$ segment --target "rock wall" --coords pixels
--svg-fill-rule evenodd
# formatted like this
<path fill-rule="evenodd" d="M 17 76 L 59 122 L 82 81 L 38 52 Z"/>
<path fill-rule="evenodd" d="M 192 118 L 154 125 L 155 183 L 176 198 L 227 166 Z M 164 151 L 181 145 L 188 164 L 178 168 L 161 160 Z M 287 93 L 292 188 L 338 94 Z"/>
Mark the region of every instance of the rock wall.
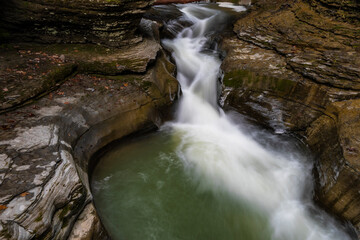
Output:
<path fill-rule="evenodd" d="M 109 46 L 109 39 L 103 38 L 107 46 L 94 44 L 62 44 L 10 43 L 0 49 L 0 107 L 0 239 L 109 239 L 95 210 L 92 200 L 88 179 L 90 157 L 100 149 L 113 141 L 138 131 L 153 129 L 168 117 L 169 110 L 176 99 L 179 85 L 174 77 L 176 67 L 166 58 L 156 35 L 156 24 L 148 20 L 140 42 L 135 41 L 130 45 L 114 48 Z M 119 6 L 111 11 L 135 7 L 131 11 L 140 13 L 144 10 L 137 5 L 140 1 L 116 1 Z M 88 10 L 95 2 L 84 2 L 84 7 Z M 127 26 L 128 34 L 134 31 L 132 23 Z M 80 2 L 68 3 L 68 7 L 79 6 Z M 98 1 L 100 7 L 111 3 Z M 58 7 L 57 2 L 50 2 L 49 6 Z M 135 36 L 124 34 L 133 40 Z M 129 43 L 125 38 L 121 44 Z M 35 2 L 29 2 L 30 7 Z M 61 40 L 67 40 L 59 35 Z"/>
<path fill-rule="evenodd" d="M 360 12 L 360 2 L 356 0 L 339 1 L 333 0 L 308 0 L 308 1 L 312 7 L 316 9 L 316 11 L 329 16 L 334 17 L 341 21 L 358 22 L 360 21 L 359 10 Z"/>
<path fill-rule="evenodd" d="M 360 138 L 360 99 L 336 102 L 329 105 L 324 115 L 320 117 L 310 125 L 306 133 L 308 143 L 312 150 L 316 155 L 316 161 L 315 165 L 317 177 L 317 193 L 316 198 L 320 203 L 332 212 L 343 217 L 351 222 L 359 229 L 360 221 L 360 197 L 359 193 L 360 185 Z"/>
<path fill-rule="evenodd" d="M 147 44 L 151 44 L 158 50 L 144 53 L 142 43 L 122 51 L 122 55 L 137 52 L 138 60 L 150 53 L 152 61 L 145 62 L 144 71 L 139 73 L 129 73 L 117 75 L 90 75 L 84 72 L 76 74 L 69 78 L 57 89 L 34 103 L 0 115 L 1 127 L 12 121 L 12 125 L 0 129 L 1 168 L 0 173 L 0 239 L 65 239 L 70 235 L 72 239 L 105 239 L 106 235 L 92 206 L 88 182 L 88 165 L 91 155 L 104 146 L 113 141 L 143 129 L 154 128 L 166 117 L 166 112 L 176 97 L 179 85 L 173 76 L 175 67 L 164 56 L 157 42 L 149 40 Z"/>
<path fill-rule="evenodd" d="M 154 1 L 136 0 L 100 0 L 96 1 L 82 0 L 69 1 L 61 0 L 53 0 L 49 1 L 41 0 L 32 0 L 28 1 L 20 0 L 10 0 L 8 1 L 2 1 L 0 12 L 0 38 L 2 42 L 7 41 L 13 42 L 16 41 L 21 42 L 25 41 L 47 43 L 89 43 L 104 44 L 112 46 L 119 46 L 141 41 L 141 36 L 134 34 L 144 13 L 151 5 Z"/>
<path fill-rule="evenodd" d="M 360 227 L 359 215 L 359 163 L 358 146 L 360 141 L 357 126 L 360 113 L 358 102 L 360 91 L 359 24 L 351 19 L 339 20 L 305 2 L 280 0 L 274 1 L 258 0 L 246 17 L 237 21 L 234 27 L 235 37 L 229 37 L 223 40 L 223 47 L 228 53 L 223 63 L 225 94 L 225 107 L 234 108 L 248 116 L 250 120 L 272 129 L 278 133 L 294 132 L 301 136 L 313 151 L 316 159 L 314 171 L 316 180 L 315 199 L 321 205 L 341 218 L 352 223 L 359 231 Z M 341 1 L 349 3 L 349 11 L 358 8 L 356 1 Z M 325 1 L 311 1 L 326 8 Z M 340 1 L 332 1 L 334 5 Z"/>

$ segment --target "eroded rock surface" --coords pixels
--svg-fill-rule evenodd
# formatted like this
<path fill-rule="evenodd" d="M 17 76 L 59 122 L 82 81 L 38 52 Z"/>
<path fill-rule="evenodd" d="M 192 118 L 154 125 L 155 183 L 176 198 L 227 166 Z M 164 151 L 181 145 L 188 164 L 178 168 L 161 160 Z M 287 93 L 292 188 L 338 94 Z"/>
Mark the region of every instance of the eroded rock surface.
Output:
<path fill-rule="evenodd" d="M 21 0 L 3 1 L 0 11 L 0 39 L 21 42 L 25 40 L 33 42 L 52 43 L 97 43 L 115 46 L 119 46 L 141 41 L 141 36 L 135 34 L 135 32 L 144 12 L 150 7 L 153 1 L 137 0 L 99 0 L 95 1 L 83 0 L 70 1 L 60 0 L 54 0 L 50 1 L 38 0 L 25 1 Z"/>
<path fill-rule="evenodd" d="M 95 46 L 99 51 L 88 52 L 85 45 L 83 50 L 77 45 L 60 45 L 56 48 L 44 47 L 41 51 L 48 55 L 64 56 L 66 61 L 76 66 L 74 73 L 65 79 L 50 92 L 45 91 L 41 97 L 29 104 L 10 110 L 0 115 L 0 167 L 0 239 L 65 239 L 70 236 L 70 239 L 107 239 L 106 234 L 93 207 L 87 179 L 89 159 L 97 150 L 115 140 L 145 128 L 153 128 L 165 118 L 168 110 L 177 96 L 178 84 L 174 76 L 175 66 L 167 60 L 158 42 L 153 39 L 145 39 L 140 43 L 119 49 L 111 49 Z M 24 51 L 35 52 L 33 46 L 24 46 Z M 6 69 L 2 76 L 6 78 Z M 31 85 L 31 81 L 23 83 Z M 11 87 L 7 86 L 9 92 Z"/>
<path fill-rule="evenodd" d="M 276 133 L 294 132 L 303 137 L 315 154 L 316 164 L 314 171 L 317 179 L 315 195 L 316 200 L 325 208 L 343 219 L 350 222 L 359 230 L 360 226 L 359 201 L 359 167 L 360 159 L 357 154 L 359 134 L 357 130 L 360 110 L 357 104 L 360 97 L 360 82 L 359 25 L 355 18 L 340 19 L 331 14 L 341 2 L 327 1 L 310 1 L 311 5 L 305 2 L 280 0 L 272 1 L 255 1 L 253 8 L 246 17 L 239 19 L 234 26 L 235 37 L 227 37 L 223 42 L 223 48 L 228 52 L 222 67 L 224 74 L 224 83 L 225 107 L 234 108 L 248 116 L 251 120 L 273 129 Z M 349 13 L 352 5 L 358 7 L 354 1 L 346 1 Z M 334 5 L 331 9 L 326 4 Z"/>

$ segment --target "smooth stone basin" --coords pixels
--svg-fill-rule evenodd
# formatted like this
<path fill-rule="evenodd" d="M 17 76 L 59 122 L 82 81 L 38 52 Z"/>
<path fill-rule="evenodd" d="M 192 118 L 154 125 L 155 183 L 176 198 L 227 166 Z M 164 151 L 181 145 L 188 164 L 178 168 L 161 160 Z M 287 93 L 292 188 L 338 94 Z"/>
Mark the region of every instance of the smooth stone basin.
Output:
<path fill-rule="evenodd" d="M 170 132 L 162 131 L 147 135 L 117 146 L 103 156 L 93 172 L 91 183 L 96 206 L 99 214 L 112 239 L 156 239 L 160 240 L 179 239 L 245 239 L 249 240 L 270 239 L 271 235 L 268 226 L 267 220 L 264 216 L 251 206 L 231 197 L 225 193 L 214 194 L 202 189 L 195 180 L 191 178 L 182 162 L 176 154 L 177 139 Z"/>

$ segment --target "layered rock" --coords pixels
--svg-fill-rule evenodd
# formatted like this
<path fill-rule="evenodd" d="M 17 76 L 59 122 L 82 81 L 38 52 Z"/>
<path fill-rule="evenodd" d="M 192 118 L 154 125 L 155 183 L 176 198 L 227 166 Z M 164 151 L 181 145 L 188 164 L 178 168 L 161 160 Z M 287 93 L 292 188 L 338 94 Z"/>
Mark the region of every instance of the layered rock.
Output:
<path fill-rule="evenodd" d="M 101 148 L 115 140 L 137 132 L 156 128 L 164 118 L 168 118 L 168 112 L 178 93 L 178 84 L 174 76 L 175 66 L 168 61 L 157 39 L 149 37 L 135 44 L 120 48 L 116 48 L 87 44 L 55 44 L 50 45 L 24 44 L 11 44 L 5 48 L 0 61 L 8 62 L 24 61 L 24 66 L 13 66 L 13 70 L 10 63 L 0 70 L 1 81 L 6 83 L 1 88 L 2 98 L 1 104 L 3 112 L 0 116 L 0 188 L 0 239 L 108 239 L 93 205 L 88 180 L 90 158 Z M 60 74 L 61 78 L 55 80 L 52 72 L 63 72 L 64 66 L 72 66 L 69 74 Z M 50 79 L 49 85 L 43 85 L 42 79 Z M 155 36 L 150 31 L 146 36 Z M 25 94 L 16 94 L 21 90 Z M 17 78 L 14 74 L 23 77 Z"/>
<path fill-rule="evenodd" d="M 150 7 L 153 1 L 137 0 L 133 1 L 125 0 L 101 0 L 97 1 L 79 0 L 74 1 L 56 0 L 49 1 L 39 0 L 24 1 L 24 0 L 3 1 L 0 12 L 0 39 L 4 40 L 15 41 L 25 41 L 48 43 L 91 43 L 104 44 L 114 46 L 118 46 L 141 41 L 141 35 L 135 35 L 135 32 L 144 12 Z"/>
<path fill-rule="evenodd" d="M 360 82 L 359 25 L 353 21 L 337 21 L 327 15 L 319 15 L 319 10 L 303 2 L 279 0 L 275 1 L 258 1 L 247 16 L 237 21 L 234 27 L 235 37 L 229 37 L 223 41 L 223 47 L 228 53 L 223 63 L 225 92 L 225 107 L 235 109 L 249 116 L 249 119 L 270 128 L 279 133 L 294 132 L 303 138 L 314 152 L 316 163 L 314 170 L 316 177 L 316 186 L 315 197 L 322 206 L 359 228 L 359 179 L 358 132 L 354 130 L 360 111 L 356 105 L 360 95 Z"/>
<path fill-rule="evenodd" d="M 360 2 L 356 0 L 341 1 L 329 0 L 308 0 L 312 7 L 316 9 L 316 11 L 329 16 L 334 17 L 341 21 L 359 22 L 360 18 L 359 14 L 358 14 L 360 10 Z"/>
<path fill-rule="evenodd" d="M 360 105 L 360 99 L 355 100 L 341 101 L 330 104 L 324 114 L 311 124 L 306 133 L 308 143 L 312 150 L 317 155 L 315 167 L 317 175 L 317 193 L 316 197 L 319 202 L 335 214 L 343 217 L 351 222 L 359 228 L 360 218 L 360 194 L 359 196 L 360 182 L 359 176 L 360 168 Z"/>

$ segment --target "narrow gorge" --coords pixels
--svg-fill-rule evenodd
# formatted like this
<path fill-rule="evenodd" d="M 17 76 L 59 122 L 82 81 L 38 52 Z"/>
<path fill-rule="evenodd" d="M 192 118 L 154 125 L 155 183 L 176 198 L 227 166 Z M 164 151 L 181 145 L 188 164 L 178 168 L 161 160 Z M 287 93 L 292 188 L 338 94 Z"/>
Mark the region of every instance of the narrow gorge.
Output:
<path fill-rule="evenodd" d="M 1 42 L 0 67 L 0 239 L 358 239 L 360 219 L 359 165 L 360 73 L 358 2 L 354 1 L 335 2 L 324 0 L 299 1 L 279 0 L 190 2 L 196 1 L 73 1 L 11 0 L 1 4 L 0 38 Z"/>

